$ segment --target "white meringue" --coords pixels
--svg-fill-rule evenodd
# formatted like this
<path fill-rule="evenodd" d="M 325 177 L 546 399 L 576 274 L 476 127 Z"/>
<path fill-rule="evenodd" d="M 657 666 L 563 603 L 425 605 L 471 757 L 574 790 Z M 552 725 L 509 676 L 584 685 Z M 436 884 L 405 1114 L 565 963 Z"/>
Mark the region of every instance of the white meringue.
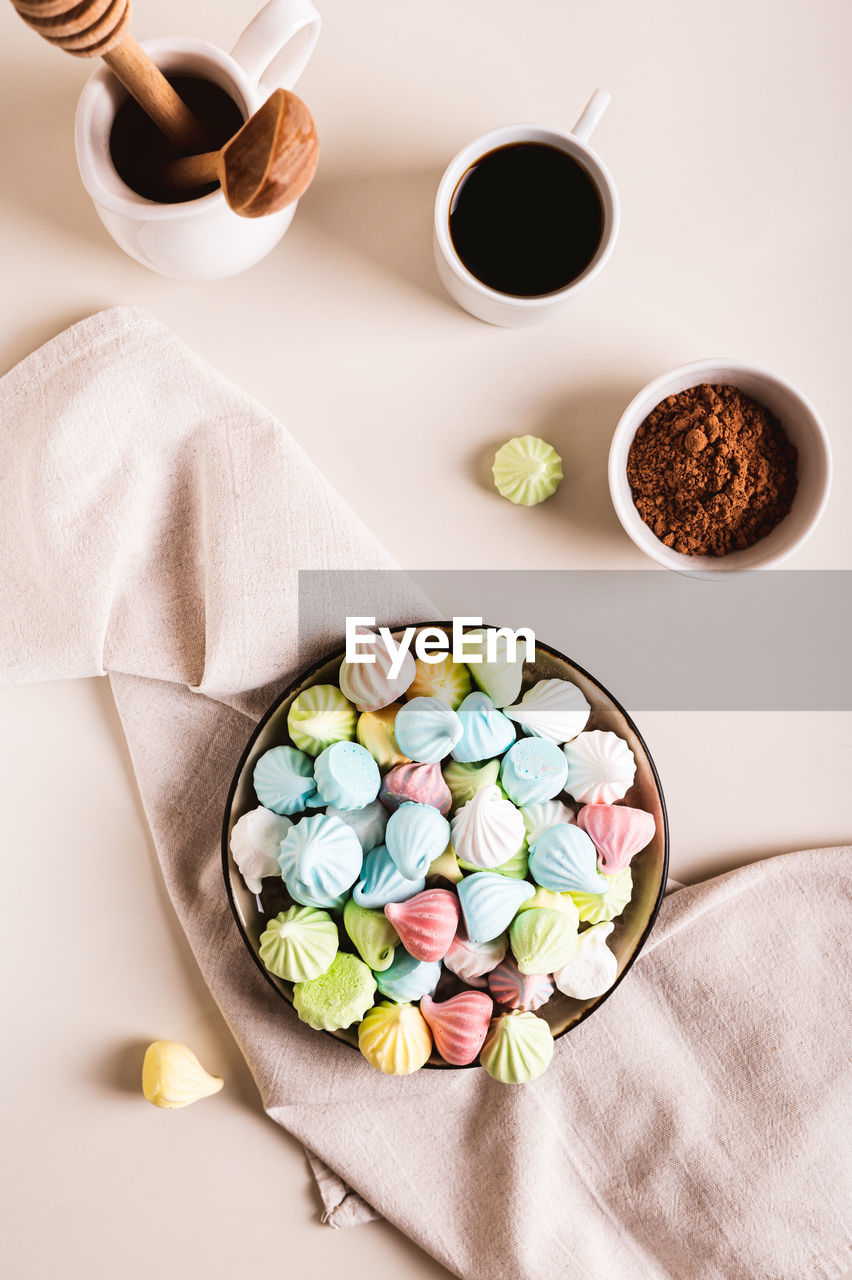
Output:
<path fill-rule="evenodd" d="M 505 957 L 508 947 L 508 935 L 505 931 L 495 938 L 483 943 L 471 943 L 463 924 L 460 924 L 455 937 L 443 959 L 444 966 L 469 986 L 483 988 L 487 986 L 485 975 L 495 968 Z"/>
<path fill-rule="evenodd" d="M 607 945 L 606 940 L 615 926 L 609 922 L 603 922 L 592 926 L 580 934 L 574 955 L 565 965 L 553 974 L 553 979 L 560 991 L 569 997 L 581 1000 L 593 999 L 603 994 L 612 986 L 617 976 L 617 958 Z"/>
<path fill-rule="evenodd" d="M 576 737 L 585 727 L 591 713 L 590 705 L 579 688 L 569 681 L 555 678 L 539 681 L 526 691 L 519 703 L 504 708 L 504 714 L 520 725 L 530 734 L 545 738 L 558 746 Z"/>
<path fill-rule="evenodd" d="M 358 640 L 358 655 L 373 654 L 375 661 L 351 663 L 344 659 L 339 669 L 339 685 L 344 696 L 362 712 L 377 711 L 389 705 L 403 695 L 414 681 L 416 673 L 415 662 L 410 652 L 405 653 L 398 676 L 393 678 L 389 675 L 392 659 L 381 636 L 360 634 Z"/>
<path fill-rule="evenodd" d="M 288 817 L 274 813 L 261 805 L 240 817 L 232 830 L 230 840 L 230 850 L 249 891 L 258 895 L 261 891 L 262 878 L 282 876 L 278 860 L 281 842 L 293 824 Z"/>
<path fill-rule="evenodd" d="M 483 788 L 456 813 L 451 824 L 453 846 L 460 861 L 478 868 L 494 868 L 508 861 L 521 849 L 525 838 L 524 817 L 512 802 L 504 798 L 498 785 L 490 785 Z"/>
<path fill-rule="evenodd" d="M 623 798 L 633 783 L 636 771 L 635 757 L 626 742 L 613 732 L 597 730 L 583 733 L 562 747 L 568 766 L 568 775 L 564 790 L 576 800 L 585 804 L 612 803 Z"/>
<path fill-rule="evenodd" d="M 327 816 L 338 818 L 352 828 L 360 840 L 363 851 L 366 854 L 383 843 L 389 814 L 378 798 L 371 803 L 358 810 L 339 809 L 329 805 L 325 811 Z"/>
<path fill-rule="evenodd" d="M 522 807 L 520 811 L 523 817 L 528 843 L 531 848 L 544 832 L 561 823 L 572 823 L 576 821 L 573 811 L 557 798 L 532 805 Z"/>

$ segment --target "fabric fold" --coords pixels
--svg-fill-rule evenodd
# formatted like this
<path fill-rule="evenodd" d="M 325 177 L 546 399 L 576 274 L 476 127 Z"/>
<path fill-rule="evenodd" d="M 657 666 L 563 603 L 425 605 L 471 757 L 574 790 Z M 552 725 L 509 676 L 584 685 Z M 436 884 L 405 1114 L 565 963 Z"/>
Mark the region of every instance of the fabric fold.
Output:
<path fill-rule="evenodd" d="M 551 1069 L 531 1087 L 502 1087 L 480 1070 L 423 1071 L 407 1079 L 383 1078 L 349 1047 L 307 1029 L 255 968 L 230 915 L 221 872 L 220 829 L 228 785 L 253 724 L 304 661 L 296 618 L 299 569 L 392 569 L 393 562 L 275 420 L 210 368 L 142 309 L 118 309 L 77 324 L 0 380 L 0 529 L 8 552 L 0 587 L 0 676 L 16 682 L 108 673 L 168 891 L 205 979 L 253 1072 L 266 1112 L 304 1143 L 333 1227 L 384 1216 L 465 1280 L 652 1280 L 701 1274 L 703 1280 L 833 1279 L 851 1265 L 848 1188 L 852 1171 L 837 1134 L 838 1117 L 848 1110 L 850 849 L 817 850 L 775 858 L 669 895 L 641 958 L 603 1007 L 558 1043 Z M 394 574 L 384 599 L 378 574 L 375 614 L 387 622 L 426 618 L 432 607 Z M 340 609 L 329 609 L 308 640 L 321 653 L 340 635 Z"/>

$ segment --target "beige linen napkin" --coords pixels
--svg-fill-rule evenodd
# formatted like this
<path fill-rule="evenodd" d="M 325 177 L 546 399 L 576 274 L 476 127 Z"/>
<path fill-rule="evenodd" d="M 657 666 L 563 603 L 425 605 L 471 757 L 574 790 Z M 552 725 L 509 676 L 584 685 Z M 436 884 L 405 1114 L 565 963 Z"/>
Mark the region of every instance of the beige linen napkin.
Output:
<path fill-rule="evenodd" d="M 93 317 L 60 336 L 0 381 L 0 526 L 6 558 L 0 586 L 0 662 L 5 681 L 109 673 L 168 889 L 207 982 L 251 1066 L 268 1114 L 309 1146 L 332 1221 L 360 1221 L 370 1204 L 457 1275 L 476 1280 L 655 1280 L 672 1277 L 735 1280 L 833 1280 L 852 1264 L 848 1194 L 851 1163 L 839 1130 L 849 1113 L 850 849 L 812 851 L 775 858 L 669 896 L 643 956 L 601 1011 L 558 1043 L 550 1072 L 530 1087 L 502 1087 L 478 1069 L 384 1079 L 351 1050 L 305 1028 L 256 971 L 231 920 L 220 877 L 219 830 L 228 782 L 255 719 L 298 661 L 295 608 L 299 567 L 389 567 L 391 562 L 277 423 L 182 346 L 143 310 L 118 310 Z M 378 616 L 425 607 L 413 596 L 375 602 Z"/>

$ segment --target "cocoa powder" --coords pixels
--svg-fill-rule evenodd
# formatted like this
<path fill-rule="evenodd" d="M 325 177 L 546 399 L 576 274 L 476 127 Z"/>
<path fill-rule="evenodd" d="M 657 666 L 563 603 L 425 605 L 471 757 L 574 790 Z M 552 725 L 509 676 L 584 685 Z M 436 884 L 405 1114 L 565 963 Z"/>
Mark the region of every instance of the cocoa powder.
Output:
<path fill-rule="evenodd" d="M 627 474 L 635 505 L 642 519 L 665 545 L 687 555 L 721 556 L 750 546 L 768 534 L 789 513 L 797 487 L 797 452 L 779 421 L 766 408 L 734 386 L 702 384 L 667 398 L 653 409 L 637 431 L 628 453 Z"/>

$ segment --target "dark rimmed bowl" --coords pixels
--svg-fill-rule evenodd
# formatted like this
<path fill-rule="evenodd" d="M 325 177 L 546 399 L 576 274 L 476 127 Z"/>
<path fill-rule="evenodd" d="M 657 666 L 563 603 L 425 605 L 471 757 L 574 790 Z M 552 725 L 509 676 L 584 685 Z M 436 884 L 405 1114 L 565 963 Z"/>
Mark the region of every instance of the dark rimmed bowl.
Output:
<path fill-rule="evenodd" d="M 619 962 L 616 982 L 604 995 L 589 1001 L 576 1001 L 557 992 L 537 1013 L 548 1021 L 555 1038 L 559 1038 L 596 1010 L 619 984 L 640 952 L 654 924 L 665 889 L 669 852 L 668 822 L 663 792 L 654 762 L 635 724 L 611 694 L 593 677 L 556 650 L 537 641 L 535 663 L 525 663 L 523 690 L 541 679 L 558 678 L 570 680 L 582 690 L 592 709 L 587 729 L 611 730 L 627 741 L 634 754 L 637 768 L 635 782 L 624 798 L 624 803 L 653 813 L 657 830 L 653 842 L 632 860 L 633 896 L 607 941 Z M 238 927 L 251 956 L 270 985 L 292 1006 L 292 985 L 268 973 L 259 956 L 259 939 L 268 919 L 291 903 L 281 882 L 265 880 L 262 896 L 253 895 L 246 887 L 230 852 L 230 837 L 235 821 L 258 804 L 251 779 L 257 759 L 271 747 L 289 743 L 286 718 L 293 699 L 306 688 L 316 683 L 337 683 L 339 668 L 345 654 L 341 652 L 303 672 L 271 706 L 255 728 L 239 761 L 227 798 L 222 833 L 222 861 L 226 892 Z M 357 1026 L 331 1034 L 336 1039 L 358 1049 Z M 426 1066 L 454 1070 L 434 1053 Z M 451 629 L 451 623 L 437 622 L 423 625 Z M 399 627 L 392 632 L 397 639 L 405 628 Z"/>

